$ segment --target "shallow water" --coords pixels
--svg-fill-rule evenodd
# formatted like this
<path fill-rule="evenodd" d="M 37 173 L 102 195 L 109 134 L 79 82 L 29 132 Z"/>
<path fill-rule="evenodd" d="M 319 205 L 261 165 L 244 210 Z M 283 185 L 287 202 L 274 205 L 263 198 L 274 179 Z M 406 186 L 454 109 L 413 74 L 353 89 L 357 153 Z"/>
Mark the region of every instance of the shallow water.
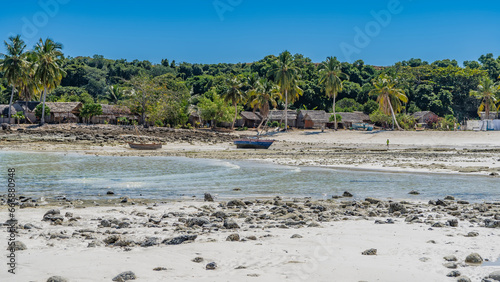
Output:
<path fill-rule="evenodd" d="M 462 175 L 401 173 L 388 173 L 324 168 L 284 166 L 261 162 L 245 161 L 233 161 L 171 157 L 118 157 L 55 153 L 0 152 L 0 158 L 5 176 L 8 167 L 15 167 L 19 194 L 34 196 L 46 196 L 63 195 L 69 198 L 91 199 L 96 198 L 110 190 L 114 191 L 117 195 L 161 199 L 171 199 L 195 196 L 202 197 L 204 192 L 209 192 L 222 198 L 235 197 L 251 197 L 281 195 L 320 198 L 329 198 L 333 195 L 339 195 L 348 190 L 358 198 L 371 197 L 388 198 L 435 199 L 450 195 L 460 199 L 472 201 L 500 201 L 500 181 L 496 178 Z M 410 190 L 418 190 L 421 194 L 416 196 L 408 195 Z M 238 187 L 242 191 L 233 191 Z"/>

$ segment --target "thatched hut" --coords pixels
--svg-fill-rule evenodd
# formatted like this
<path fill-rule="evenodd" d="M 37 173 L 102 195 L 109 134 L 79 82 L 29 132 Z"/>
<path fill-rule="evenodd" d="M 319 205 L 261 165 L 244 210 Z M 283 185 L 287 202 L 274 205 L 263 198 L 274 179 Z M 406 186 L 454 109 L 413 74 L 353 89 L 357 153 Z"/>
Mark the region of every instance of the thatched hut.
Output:
<path fill-rule="evenodd" d="M 302 110 L 298 113 L 297 120 L 297 126 L 300 128 L 310 129 L 313 128 L 320 128 L 324 126 L 328 121 L 329 116 L 325 111 L 321 110 Z"/>
<path fill-rule="evenodd" d="M 48 122 L 55 123 L 68 122 L 77 122 L 80 120 L 79 117 L 80 110 L 83 105 L 81 102 L 46 102 L 46 107 L 49 107 L 50 113 Z"/>
<path fill-rule="evenodd" d="M 15 121 L 15 119 L 13 118 L 9 119 L 8 117 L 9 113 L 9 105 L 0 105 L 0 123 L 14 123 Z M 16 114 L 17 111 L 16 110 L 12 105 L 11 107 L 11 116 Z"/>
<path fill-rule="evenodd" d="M 418 111 L 420 112 L 416 112 L 412 115 L 418 123 L 423 124 L 427 124 L 430 122 L 436 121 L 438 119 L 438 115 L 437 115 L 431 111 Z"/>
<path fill-rule="evenodd" d="M 243 111 L 245 112 L 241 112 L 240 114 L 242 121 L 242 125 L 249 128 L 253 128 L 258 127 L 258 126 L 262 120 L 262 116 L 261 118 L 260 113 L 257 112 Z"/>
<path fill-rule="evenodd" d="M 117 124 L 117 120 L 124 117 L 130 120 L 132 120 L 136 119 L 136 117 L 132 115 L 132 114 L 129 108 L 125 106 L 102 104 L 101 103 L 102 110 L 102 114 L 97 116 L 92 117 L 91 122 L 97 124 L 102 124 L 106 123 L 113 124 Z"/>
<path fill-rule="evenodd" d="M 36 101 L 27 101 L 29 102 L 23 101 L 16 101 L 13 105 L 17 112 L 23 112 L 27 121 L 33 124 L 36 120 L 35 111 L 36 106 L 40 104 L 42 102 Z"/>
<path fill-rule="evenodd" d="M 278 121 L 276 122 L 284 123 L 285 121 L 285 111 L 283 110 L 271 110 L 268 115 L 268 121 L 271 122 Z M 292 127 L 296 127 L 297 125 L 297 112 L 294 110 L 288 110 L 287 113 L 288 119 L 287 117 L 288 122 L 288 126 Z"/>
<path fill-rule="evenodd" d="M 340 123 L 341 127 L 346 129 L 351 128 L 354 123 L 370 123 L 370 116 L 362 112 L 338 112 L 337 114 L 341 116 L 342 119 Z M 333 127 L 333 124 L 329 126 Z"/>

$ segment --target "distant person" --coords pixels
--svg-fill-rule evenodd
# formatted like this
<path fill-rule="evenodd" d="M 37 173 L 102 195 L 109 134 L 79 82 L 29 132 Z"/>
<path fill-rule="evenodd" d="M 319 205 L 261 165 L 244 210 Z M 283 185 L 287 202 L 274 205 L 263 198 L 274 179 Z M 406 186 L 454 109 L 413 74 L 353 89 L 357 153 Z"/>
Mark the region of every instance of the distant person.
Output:
<path fill-rule="evenodd" d="M 387 139 L 386 144 L 387 144 L 387 148 L 389 148 L 389 139 Z"/>

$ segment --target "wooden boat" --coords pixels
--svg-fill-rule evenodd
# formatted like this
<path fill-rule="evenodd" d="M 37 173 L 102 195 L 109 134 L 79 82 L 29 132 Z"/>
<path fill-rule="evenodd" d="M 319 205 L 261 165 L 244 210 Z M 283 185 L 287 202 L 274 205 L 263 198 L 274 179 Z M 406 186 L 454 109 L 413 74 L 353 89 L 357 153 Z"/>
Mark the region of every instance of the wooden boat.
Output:
<path fill-rule="evenodd" d="M 244 139 L 240 139 L 234 140 L 234 144 L 239 148 L 262 149 L 267 149 L 272 145 L 275 140 L 269 140 L 254 138 L 246 138 Z"/>
<path fill-rule="evenodd" d="M 162 148 L 162 144 L 158 143 L 145 144 L 135 143 L 128 143 L 130 147 L 130 148 L 140 150 L 154 150 Z"/>

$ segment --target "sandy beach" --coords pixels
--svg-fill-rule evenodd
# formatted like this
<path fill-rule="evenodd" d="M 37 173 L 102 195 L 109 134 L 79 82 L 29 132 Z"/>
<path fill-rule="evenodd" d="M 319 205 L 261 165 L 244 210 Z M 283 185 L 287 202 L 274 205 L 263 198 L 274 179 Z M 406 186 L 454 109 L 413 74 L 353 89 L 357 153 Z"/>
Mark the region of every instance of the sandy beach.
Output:
<path fill-rule="evenodd" d="M 450 197 L 421 202 L 392 199 L 354 199 L 347 194 L 337 199 L 317 200 L 302 198 L 279 198 L 218 200 L 212 201 L 192 200 L 159 202 L 136 199 L 89 201 L 78 201 L 67 199 L 32 199 L 30 205 L 16 206 L 16 239 L 24 244 L 26 249 L 16 251 L 17 265 L 15 280 L 6 275 L 8 265 L 1 263 L 0 281 L 44 281 L 53 276 L 61 276 L 70 281 L 111 281 L 120 273 L 131 271 L 138 281 L 456 281 L 460 278 L 479 281 L 500 268 L 500 205 L 499 198 L 477 204 Z M 335 167 L 400 172 L 476 174 L 497 178 L 500 171 L 500 132 L 415 132 L 295 131 L 270 136 L 277 141 L 269 150 L 236 150 L 231 140 L 240 136 L 255 135 L 255 132 L 225 134 L 190 131 L 151 132 L 141 136 L 142 140 L 157 140 L 165 144 L 161 150 L 152 152 L 134 151 L 126 147 L 124 142 L 139 138 L 123 133 L 104 134 L 107 130 L 104 126 L 82 140 L 77 138 L 82 133 L 64 134 L 58 127 L 36 132 L 16 131 L 0 134 L 0 151 L 75 152 L 85 154 L 123 156 L 183 156 L 193 158 L 240 159 L 266 161 L 278 164 Z M 3 222 L 7 222 L 7 206 L 4 201 L 0 207 Z M 3 237 L 9 236 L 7 228 L 2 228 Z M 4 250 L 4 258 L 9 254 Z"/>

